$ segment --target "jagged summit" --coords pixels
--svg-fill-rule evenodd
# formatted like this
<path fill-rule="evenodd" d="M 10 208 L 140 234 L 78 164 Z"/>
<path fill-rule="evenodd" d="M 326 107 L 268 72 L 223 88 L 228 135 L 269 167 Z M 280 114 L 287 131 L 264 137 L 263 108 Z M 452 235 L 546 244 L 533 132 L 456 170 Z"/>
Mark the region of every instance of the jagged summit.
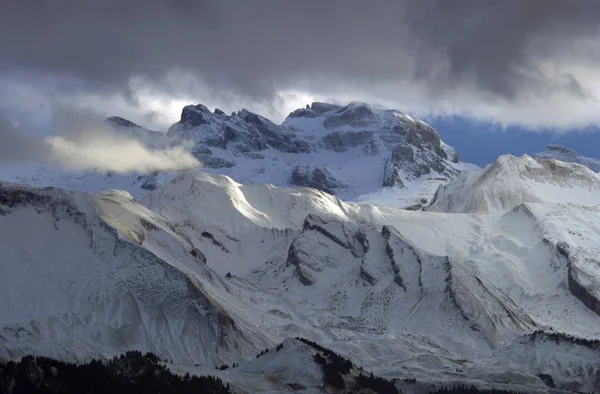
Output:
<path fill-rule="evenodd" d="M 217 108 L 212 112 L 203 104 L 200 103 L 195 105 L 187 105 L 182 110 L 181 116 L 179 121 L 170 128 L 173 129 L 187 129 L 197 127 L 203 125 L 217 122 L 219 120 L 225 120 L 238 117 L 248 121 L 255 122 L 259 120 L 262 122 L 275 124 L 263 117 L 244 109 L 237 112 L 233 111 L 230 117 L 221 110 Z"/>
<path fill-rule="evenodd" d="M 228 167 L 231 162 L 230 156 L 236 157 L 269 149 L 273 149 L 283 152 L 296 153 L 309 152 L 311 148 L 310 144 L 296 138 L 294 134 L 284 130 L 278 125 L 263 117 L 243 109 L 229 116 L 217 108 L 213 113 L 205 106 L 201 104 L 185 106 L 182 111 L 181 120 L 169 128 L 168 135 L 173 138 L 195 143 L 191 150 L 201 160 L 210 167 Z M 222 154 L 213 154 L 219 152 Z"/>
<path fill-rule="evenodd" d="M 578 163 L 587 167 L 596 172 L 600 172 L 600 160 L 582 156 L 578 152 L 560 145 L 550 144 L 544 152 L 532 154 L 532 156 L 536 158 L 547 159 L 554 159 L 566 162 Z"/>
<path fill-rule="evenodd" d="M 181 119 L 168 130 L 171 138 L 193 143 L 192 151 L 205 166 L 243 183 L 267 182 L 281 186 L 290 185 L 312 187 L 346 198 L 354 199 L 361 195 L 375 192 L 382 188 L 413 189 L 418 195 L 421 182 L 434 179 L 438 182 L 445 182 L 471 166 L 461 163 L 454 149 L 444 144 L 435 130 L 425 122 L 396 110 L 386 110 L 356 100 L 344 106 L 318 102 L 293 111 L 282 124 L 278 125 L 259 115 L 243 109 L 229 116 L 217 109 L 213 112 L 201 104 L 184 106 Z"/>

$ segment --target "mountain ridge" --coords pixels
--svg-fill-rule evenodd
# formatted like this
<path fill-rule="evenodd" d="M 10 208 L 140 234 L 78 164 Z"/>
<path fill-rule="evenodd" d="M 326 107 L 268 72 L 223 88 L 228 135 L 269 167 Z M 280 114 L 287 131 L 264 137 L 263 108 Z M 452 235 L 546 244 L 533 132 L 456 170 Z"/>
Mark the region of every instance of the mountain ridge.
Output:
<path fill-rule="evenodd" d="M 212 112 L 202 104 L 184 106 L 179 122 L 172 125 L 167 133 L 148 130 L 122 117 L 108 117 L 105 123 L 125 137 L 140 141 L 147 148 L 159 151 L 168 147 L 179 146 L 193 154 L 202 164 L 206 172 L 226 175 L 244 184 L 270 183 L 282 187 L 292 186 L 317 188 L 346 200 L 372 202 L 385 196 L 387 204 L 402 207 L 414 207 L 432 198 L 437 185 L 448 182 L 462 171 L 479 168 L 460 161 L 455 150 L 443 142 L 436 131 L 424 122 L 400 111 L 381 109 L 362 102 L 354 102 L 344 106 L 316 102 L 306 108 L 293 111 L 281 125 L 244 109 L 229 115 L 217 109 Z M 35 163 L 0 166 L 0 178 L 30 185 L 67 187 L 93 193 L 106 187 L 126 190 L 139 198 L 177 176 L 177 172 L 166 171 L 152 174 L 85 172 L 70 171 L 51 165 L 40 166 Z"/>
<path fill-rule="evenodd" d="M 193 140 L 196 157 L 210 167 L 207 171 L 228 175 L 243 183 L 266 182 L 281 186 L 293 185 L 313 187 L 349 199 L 390 188 L 398 189 L 398 195 L 420 188 L 422 183 L 428 180 L 444 182 L 456 176 L 460 171 L 477 167 L 461 163 L 455 150 L 442 142 L 435 130 L 422 121 L 396 110 L 383 110 L 362 102 L 353 102 L 345 106 L 316 102 L 311 105 L 294 111 L 279 125 L 246 110 L 232 113 L 230 117 L 221 111 L 210 112 L 203 104 L 185 107 L 180 120 L 169 129 L 169 135 L 182 140 Z M 415 196 L 403 205 L 413 205 L 423 196 Z M 363 171 L 354 171 L 352 167 L 360 167 Z M 247 167 L 243 172 L 239 167 Z"/>
<path fill-rule="evenodd" d="M 584 201 L 518 200 L 503 211 L 466 213 L 415 211 L 347 202 L 312 188 L 280 188 L 267 184 L 243 185 L 226 176 L 193 169 L 151 192 L 138 202 L 125 191 L 107 191 L 91 194 L 52 188 L 40 189 L 0 183 L 0 228 L 5 256 L 0 262 L 7 297 L 1 298 L 4 357 L 33 353 L 80 359 L 101 355 L 105 357 L 135 348 L 177 361 L 172 369 L 202 373 L 233 361 L 243 368 L 218 375 L 225 381 L 245 378 L 253 388 L 268 390 L 260 371 L 254 371 L 254 355 L 290 337 L 304 335 L 386 379 L 411 377 L 426 386 L 449 381 L 534 392 L 548 391 L 538 374 L 551 374 L 557 386 L 568 390 L 590 391 L 597 379 L 592 365 L 599 352 L 593 341 L 600 339 L 599 316 L 596 311 L 595 237 L 600 210 L 596 204 L 584 205 Z M 581 165 L 501 156 L 494 168 L 481 170 L 509 180 L 522 173 L 542 183 L 557 177 L 563 190 L 597 175 Z M 294 361 L 276 356 L 277 370 L 299 371 Z M 128 305 L 127 289 L 118 283 L 134 284 L 135 301 Z M 27 278 L 34 292 L 20 292 L 19 278 Z M 107 327 L 111 330 L 90 339 L 91 327 Z M 58 298 L 66 300 L 49 309 L 43 301 Z M 64 354 L 53 354 L 53 341 L 60 341 Z M 320 376 L 312 372 L 305 376 L 311 387 Z M 100 295 L 106 308 L 100 313 L 94 299 Z M 449 190 L 461 185 L 460 178 L 449 183 Z M 33 267 L 27 275 L 13 267 Z M 143 330 L 141 335 L 125 335 L 132 330 Z M 467 187 L 485 187 L 483 180 Z M 19 304 L 19 316 L 9 311 Z M 73 223 L 66 211 L 83 224 Z M 205 313 L 192 313 L 199 306 Z M 48 250 L 49 238 L 55 246 Z M 284 381 L 294 383 L 288 374 Z"/>

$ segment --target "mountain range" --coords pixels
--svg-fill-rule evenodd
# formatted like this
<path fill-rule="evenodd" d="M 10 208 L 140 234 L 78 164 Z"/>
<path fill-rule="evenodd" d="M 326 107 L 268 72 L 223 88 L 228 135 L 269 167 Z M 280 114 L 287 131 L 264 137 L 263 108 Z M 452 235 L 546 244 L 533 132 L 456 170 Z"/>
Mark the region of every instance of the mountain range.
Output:
<path fill-rule="evenodd" d="M 148 174 L 115 174 L 67 171 L 49 166 L 14 164 L 0 169 L 0 274 L 0 360 L 14 360 L 30 353 L 75 362 L 109 358 L 130 350 L 156 353 L 174 373 L 218 376 L 236 392 L 335 392 L 324 366 L 347 358 L 351 363 L 339 377 L 347 390 L 353 390 L 363 373 L 386 379 L 400 392 L 421 393 L 458 385 L 522 392 L 600 392 L 600 266 L 597 241 L 600 230 L 600 175 L 596 173 L 598 162 L 554 145 L 542 154 L 518 157 L 504 155 L 483 169 L 462 161 L 428 124 L 406 113 L 354 102 L 345 106 L 317 103 L 292 112 L 280 126 L 245 109 L 230 115 L 198 105 L 184 107 L 180 120 L 165 133 L 152 132 L 122 118 L 110 117 L 107 124 L 153 148 L 182 145 L 204 164 L 204 168 Z"/>

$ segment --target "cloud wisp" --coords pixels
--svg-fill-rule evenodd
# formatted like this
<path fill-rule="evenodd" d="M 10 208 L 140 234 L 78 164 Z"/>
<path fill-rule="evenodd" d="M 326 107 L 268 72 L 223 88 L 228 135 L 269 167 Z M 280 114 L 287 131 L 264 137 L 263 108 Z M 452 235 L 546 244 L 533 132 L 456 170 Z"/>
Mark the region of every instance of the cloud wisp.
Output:
<path fill-rule="evenodd" d="M 69 169 L 78 170 L 84 170 L 88 169 L 121 173 L 135 172 L 140 173 L 149 173 L 157 171 L 180 170 L 185 170 L 201 166 L 200 162 L 187 151 L 180 147 L 173 147 L 161 149 L 149 149 L 136 140 L 123 138 L 107 135 L 94 134 L 92 138 L 78 141 L 69 140 L 64 137 L 48 137 L 45 141 L 51 152 L 52 159 Z"/>
<path fill-rule="evenodd" d="M 75 123 L 68 129 L 64 129 L 63 135 L 55 135 L 43 138 L 32 136 L 9 122 L 0 118 L 0 162 L 29 162 L 34 161 L 46 164 L 57 164 L 69 170 L 94 170 L 104 172 L 127 173 L 151 173 L 157 171 L 168 171 L 185 170 L 201 166 L 200 162 L 181 146 L 174 146 L 162 148 L 150 148 L 137 139 L 112 130 L 107 126 L 88 122 L 84 125 Z"/>

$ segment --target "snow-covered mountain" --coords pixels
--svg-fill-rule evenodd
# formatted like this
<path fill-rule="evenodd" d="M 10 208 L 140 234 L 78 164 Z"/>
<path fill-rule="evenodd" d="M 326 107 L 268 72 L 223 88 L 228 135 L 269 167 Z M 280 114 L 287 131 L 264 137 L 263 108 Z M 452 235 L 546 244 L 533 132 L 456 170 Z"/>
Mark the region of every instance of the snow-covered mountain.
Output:
<path fill-rule="evenodd" d="M 581 165 L 552 159 L 539 158 L 535 159 L 527 155 L 517 157 L 510 155 L 503 155 L 482 170 L 462 173 L 453 181 L 439 188 L 427 210 L 440 212 L 483 213 L 503 214 L 524 202 L 571 203 L 591 205 L 600 203 L 600 175 Z"/>
<path fill-rule="evenodd" d="M 271 185 L 242 185 L 227 177 L 193 170 L 154 190 L 138 203 L 125 192 L 111 191 L 89 194 L 52 188 L 38 189 L 3 183 L 0 188 L 1 273 L 2 357 L 13 358 L 28 352 L 78 360 L 101 356 L 107 357 L 131 349 L 150 350 L 174 362 L 173 370 L 204 374 L 223 363 L 240 365 L 218 375 L 242 391 L 290 390 L 296 384 L 318 388 L 321 376 L 316 363 L 304 362 L 302 368 L 291 355 L 310 360 L 313 354 L 294 342 L 286 342 L 286 350 L 259 361 L 254 355 L 291 337 L 302 336 L 330 348 L 377 375 L 396 379 L 404 392 L 422 392 L 435 383 L 462 383 L 532 392 L 548 392 L 548 387 L 538 375 L 548 374 L 562 390 L 593 391 L 598 372 L 600 325 L 596 242 L 600 212 L 597 205 L 521 201 L 507 212 L 465 214 L 415 211 L 344 202 L 319 190 L 278 188 Z M 582 184 L 581 173 L 596 175 L 582 166 L 552 162 L 561 169 L 563 188 Z M 507 158 L 527 164 L 512 166 L 526 173 L 536 173 L 530 158 Z M 536 172 L 538 184 L 556 182 L 549 170 Z M 516 173 L 502 170 L 496 177 L 508 184 Z M 486 187 L 482 181 L 469 187 Z"/>
<path fill-rule="evenodd" d="M 438 185 L 455 177 L 460 171 L 478 168 L 473 165 L 461 163 L 455 150 L 442 142 L 434 129 L 420 120 L 395 110 L 385 110 L 360 102 L 353 102 L 346 106 L 318 103 L 292 112 L 280 126 L 245 109 L 228 115 L 217 109 L 212 112 L 201 104 L 184 106 L 180 121 L 174 124 L 166 134 L 145 129 L 134 123 L 119 117 L 110 117 L 105 122 L 118 132 L 140 141 L 151 149 L 182 145 L 201 161 L 206 172 L 225 175 L 244 184 L 270 183 L 279 186 L 293 186 L 317 188 L 346 200 L 370 202 L 383 201 L 387 204 L 400 207 L 419 206 L 432 197 Z M 91 193 L 106 188 L 115 188 L 129 191 L 136 199 L 174 178 L 177 173 L 137 174 L 111 174 L 89 171 L 83 174 L 48 165 L 42 168 L 36 163 L 0 166 L 0 179 L 31 185 L 67 187 Z"/>
<path fill-rule="evenodd" d="M 544 152 L 532 154 L 532 157 L 546 159 L 555 159 L 560 161 L 580 164 L 585 166 L 596 172 L 600 172 L 600 160 L 582 156 L 578 153 L 568 148 L 559 145 L 551 144 L 546 149 Z"/>
<path fill-rule="evenodd" d="M 454 149 L 443 143 L 434 129 L 420 120 L 395 110 L 384 110 L 358 101 L 342 106 L 316 102 L 305 108 L 293 111 L 280 126 L 244 109 L 228 116 L 218 109 L 211 113 L 204 105 L 186 106 L 182 112 L 181 120 L 170 128 L 169 135 L 182 141 L 193 141 L 195 155 L 210 168 L 209 172 L 227 175 L 241 183 L 269 183 L 279 186 L 295 185 L 316 188 L 348 200 L 372 200 L 392 186 L 399 206 L 413 205 L 423 197 L 430 198 L 437 185 L 455 177 L 461 170 L 477 168 L 472 165 L 461 163 Z"/>
<path fill-rule="evenodd" d="M 35 180 L 41 184 L 61 183 L 83 191 L 0 182 L 0 359 L 14 359 L 29 353 L 76 361 L 110 357 L 131 350 L 150 351 L 169 361 L 168 367 L 177 373 L 216 374 L 238 392 L 329 391 L 315 342 L 353 361 L 343 379 L 350 391 L 361 373 L 385 377 L 405 393 L 422 393 L 445 385 L 464 384 L 529 392 L 600 391 L 600 267 L 597 238 L 600 233 L 600 175 L 581 165 L 543 158 L 503 156 L 482 170 L 462 164 L 429 126 L 405 114 L 355 103 L 344 107 L 315 103 L 292 113 L 281 126 L 244 110 L 230 116 L 198 106 L 186 106 L 181 120 L 167 134 L 155 135 L 124 120 L 110 119 L 119 130 L 160 145 L 183 144 L 212 167 L 177 173 L 110 175 L 89 172 Z M 399 209 L 401 203 L 420 202 L 413 210 Z M 120 186 L 133 192 L 97 189 Z M 385 192 L 377 191 L 386 181 L 390 186 Z M 216 371 L 224 363 L 237 366 Z M 423 189 L 435 197 L 427 202 Z"/>

